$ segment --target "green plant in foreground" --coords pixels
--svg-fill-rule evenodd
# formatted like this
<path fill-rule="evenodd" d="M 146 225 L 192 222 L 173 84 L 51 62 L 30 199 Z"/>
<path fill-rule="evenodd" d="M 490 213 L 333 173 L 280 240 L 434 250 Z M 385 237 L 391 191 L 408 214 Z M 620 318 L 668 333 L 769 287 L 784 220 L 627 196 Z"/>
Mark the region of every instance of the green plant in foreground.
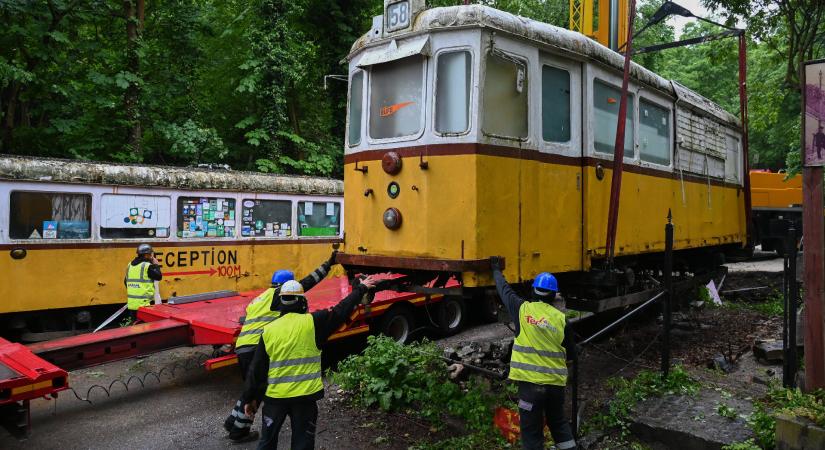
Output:
<path fill-rule="evenodd" d="M 735 420 L 737 416 L 737 411 L 732 407 L 724 403 L 722 403 L 717 405 L 716 411 L 719 416 L 724 417 L 731 420 Z"/>
<path fill-rule="evenodd" d="M 437 425 L 442 415 L 447 414 L 463 418 L 469 430 L 480 433 L 476 438 L 463 437 L 463 439 L 501 440 L 493 430 L 492 419 L 494 406 L 501 403 L 508 392 L 506 388 L 497 394 L 485 380 L 472 379 L 463 387 L 449 380 L 445 364 L 440 357 L 441 351 L 431 342 L 416 343 L 406 346 L 398 344 L 390 338 L 379 336 L 369 336 L 367 348 L 360 355 L 352 355 L 340 363 L 336 372 L 332 373 L 332 380 L 342 388 L 352 394 L 355 401 L 364 406 L 377 406 L 384 410 L 407 410 Z"/>
<path fill-rule="evenodd" d="M 692 379 L 686 371 L 680 366 L 675 366 L 670 372 L 668 378 L 663 378 L 659 372 L 647 371 L 642 371 L 633 379 L 619 378 L 608 379 L 608 385 L 615 390 L 613 398 L 609 403 L 608 412 L 596 415 L 590 425 L 602 429 L 618 429 L 623 439 L 629 435 L 629 421 L 634 406 L 639 402 L 651 397 L 659 397 L 665 395 L 695 395 L 699 388 L 699 383 Z"/>
<path fill-rule="evenodd" d="M 798 389 L 788 389 L 774 386 L 765 397 L 754 404 L 754 411 L 748 418 L 748 423 L 754 433 L 755 437 L 747 441 L 726 446 L 725 450 L 773 449 L 775 445 L 776 415 L 781 413 L 808 419 L 820 427 L 825 426 L 825 391 L 819 390 L 812 393 L 803 393 Z"/>

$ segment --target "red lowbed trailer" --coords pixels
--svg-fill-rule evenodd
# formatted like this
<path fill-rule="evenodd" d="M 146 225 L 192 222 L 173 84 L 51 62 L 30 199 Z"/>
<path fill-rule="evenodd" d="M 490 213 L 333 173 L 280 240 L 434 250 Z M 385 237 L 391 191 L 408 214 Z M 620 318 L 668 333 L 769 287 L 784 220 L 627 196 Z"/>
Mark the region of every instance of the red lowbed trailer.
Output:
<path fill-rule="evenodd" d="M 59 391 L 68 389 L 68 370 L 74 370 L 114 361 L 153 353 L 176 347 L 200 345 L 233 345 L 241 327 L 238 321 L 250 301 L 264 290 L 256 290 L 235 295 L 181 304 L 162 304 L 141 308 L 136 315 L 143 323 L 23 346 L 0 339 L 0 417 L 12 433 L 27 432 L 29 425 L 29 400 L 47 396 L 56 397 Z M 331 341 L 371 331 L 371 326 L 384 322 L 390 312 L 396 317 L 400 310 L 407 311 L 414 306 L 427 306 L 440 302 L 444 295 L 388 291 L 376 293 L 374 301 L 368 306 L 359 305 L 345 324 L 331 336 Z M 324 280 L 306 294 L 310 312 L 333 307 L 351 291 L 346 277 L 334 277 Z M 207 371 L 238 363 L 233 353 L 225 356 L 208 360 L 204 364 Z M 446 287 L 458 287 L 458 283 L 452 279 Z"/>

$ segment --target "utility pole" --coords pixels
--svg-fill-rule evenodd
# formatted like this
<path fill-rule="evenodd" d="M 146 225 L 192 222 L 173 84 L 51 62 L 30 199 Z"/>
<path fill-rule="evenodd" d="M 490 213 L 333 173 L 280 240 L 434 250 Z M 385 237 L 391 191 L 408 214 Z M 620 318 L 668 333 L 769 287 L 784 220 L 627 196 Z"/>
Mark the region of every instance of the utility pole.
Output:
<path fill-rule="evenodd" d="M 825 217 L 823 217 L 823 167 L 825 159 L 821 154 L 823 140 L 821 124 L 825 110 L 822 103 L 822 71 L 825 66 L 825 60 L 805 62 L 800 75 L 802 91 L 802 131 L 801 135 L 803 171 L 803 232 L 804 254 L 805 320 L 804 344 L 805 348 L 805 390 L 810 391 L 825 387 L 825 323 L 823 323 L 823 311 L 825 307 L 825 263 L 823 259 L 825 240 Z M 808 85 L 806 80 L 815 81 L 818 71 L 819 85 Z M 815 98 L 807 98 L 809 92 L 816 92 Z M 819 100 L 817 104 L 807 104 L 815 99 Z"/>

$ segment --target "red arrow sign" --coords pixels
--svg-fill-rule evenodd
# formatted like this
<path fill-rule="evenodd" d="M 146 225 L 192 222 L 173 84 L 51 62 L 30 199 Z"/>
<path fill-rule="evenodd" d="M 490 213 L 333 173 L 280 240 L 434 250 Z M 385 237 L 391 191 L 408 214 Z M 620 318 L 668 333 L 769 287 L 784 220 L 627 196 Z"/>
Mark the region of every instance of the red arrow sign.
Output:
<path fill-rule="evenodd" d="M 210 266 L 209 270 L 197 271 L 191 271 L 173 272 L 163 273 L 163 275 L 167 276 L 180 275 L 178 276 L 189 275 L 202 275 L 200 274 L 212 276 L 218 271 Z"/>

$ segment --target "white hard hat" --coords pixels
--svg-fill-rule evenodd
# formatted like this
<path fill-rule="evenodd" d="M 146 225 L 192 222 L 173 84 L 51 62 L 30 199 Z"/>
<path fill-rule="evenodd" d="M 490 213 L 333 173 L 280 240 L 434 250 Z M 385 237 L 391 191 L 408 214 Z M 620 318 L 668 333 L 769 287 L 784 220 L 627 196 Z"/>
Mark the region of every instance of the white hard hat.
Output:
<path fill-rule="evenodd" d="M 297 281 L 293 280 L 289 280 L 282 285 L 280 289 L 280 296 L 297 296 L 304 297 L 304 290 L 301 284 Z"/>

